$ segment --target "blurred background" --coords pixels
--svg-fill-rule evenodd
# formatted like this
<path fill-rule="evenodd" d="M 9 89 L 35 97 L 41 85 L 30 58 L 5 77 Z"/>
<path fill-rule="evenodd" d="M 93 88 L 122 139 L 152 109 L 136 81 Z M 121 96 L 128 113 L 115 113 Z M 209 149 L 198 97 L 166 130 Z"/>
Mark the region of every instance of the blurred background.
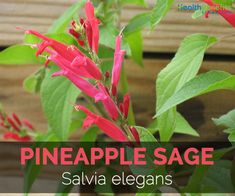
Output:
<path fill-rule="evenodd" d="M 185 1 L 176 0 L 173 8 L 153 32 L 148 31 L 144 31 L 144 67 L 142 68 L 129 60 L 124 63 L 130 86 L 130 90 L 136 116 L 137 124 L 143 126 L 149 125 L 152 121 L 152 117 L 155 113 L 155 82 L 158 72 L 168 64 L 173 57 L 180 43 L 184 37 L 193 33 L 205 33 L 218 36 L 222 41 L 210 49 L 206 55 L 200 72 L 205 72 L 214 69 L 224 70 L 235 74 L 235 42 L 234 29 L 230 26 L 219 15 L 210 15 L 209 20 L 202 17 L 196 20 L 191 17 L 193 11 L 181 9 L 182 5 L 192 5 L 197 2 L 189 0 Z M 11 45 L 23 42 L 24 36 L 23 30 L 16 29 L 19 27 L 22 29 L 34 29 L 44 34 L 53 22 L 76 0 L 0 0 L 0 49 L 2 50 Z M 35 126 L 37 130 L 43 131 L 47 131 L 47 124 L 43 114 L 39 96 L 25 92 L 22 87 L 23 80 L 29 75 L 38 69 L 40 65 L 16 65 L 12 66 L 0 65 L 0 101 L 8 113 L 14 112 L 25 118 L 29 119 Z M 220 129 L 213 124 L 211 118 L 220 116 L 235 108 L 235 92 L 227 91 L 217 91 L 217 92 L 199 97 L 180 105 L 179 110 L 196 130 L 197 129 L 201 135 L 200 140 L 206 141 L 213 140 L 224 140 L 225 136 Z M 145 11 L 150 8 L 146 8 L 131 6 L 127 6 L 122 11 L 122 26 L 124 26 L 130 18 L 137 14 Z M 199 138 L 195 138 L 179 135 L 175 135 L 173 140 L 199 140 Z M 150 7 L 156 1 L 152 0 L 148 0 Z M 79 137 L 79 132 L 74 137 Z"/>

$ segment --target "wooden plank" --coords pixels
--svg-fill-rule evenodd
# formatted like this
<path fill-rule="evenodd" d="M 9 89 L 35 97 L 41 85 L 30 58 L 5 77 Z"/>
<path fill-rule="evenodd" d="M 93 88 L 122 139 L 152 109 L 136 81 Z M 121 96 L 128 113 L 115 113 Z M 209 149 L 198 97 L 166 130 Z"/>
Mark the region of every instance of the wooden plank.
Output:
<path fill-rule="evenodd" d="M 191 18 L 191 12 L 183 12 L 178 10 L 178 4 L 183 2 L 179 0 L 176 0 L 173 8 L 157 28 L 156 30 L 152 32 L 144 31 L 143 35 L 145 39 L 144 44 L 144 50 L 151 52 L 175 52 L 183 38 L 187 35 L 194 33 L 205 33 L 215 35 L 219 37 L 227 36 L 229 37 L 223 38 L 221 42 L 209 50 L 208 53 L 225 54 L 233 54 L 235 47 L 235 36 L 228 36 L 234 33 L 234 29 L 230 27 L 222 17 L 215 15 L 211 15 L 208 19 L 202 18 L 195 20 Z M 45 0 L 41 1 L 37 0 L 10 0 L 8 1 L 0 0 L 0 46 L 7 46 L 13 44 L 22 42 L 23 32 L 16 29 L 17 25 L 25 29 L 32 28 L 44 33 L 46 32 L 55 19 L 59 17 L 66 9 L 70 5 L 77 0 L 68 0 L 70 1 L 62 0 L 57 1 L 49 0 Z M 144 8 L 129 6 L 122 10 L 122 25 L 125 25 L 130 18 L 137 14 L 149 10 Z M 150 0 L 148 2 L 152 5 L 154 1 Z"/>
<path fill-rule="evenodd" d="M 14 112 L 18 113 L 21 117 L 28 118 L 33 123 L 38 130 L 45 131 L 47 127 L 45 118 L 43 116 L 42 110 L 39 97 L 25 92 L 22 88 L 23 79 L 28 75 L 37 70 L 38 66 L 34 65 L 29 65 L 27 66 L 9 66 L 11 67 L 0 66 L 0 101 L 9 113 Z M 130 85 L 130 92 L 134 106 L 134 110 L 136 114 L 137 124 L 142 126 L 146 126 L 152 122 L 152 117 L 155 112 L 155 80 L 159 71 L 167 65 L 170 60 L 164 59 L 144 59 L 145 68 L 143 69 L 128 60 L 125 64 L 126 71 Z M 182 104 L 179 108 L 182 113 L 187 117 L 194 127 L 198 129 L 202 135 L 201 140 L 206 139 L 206 140 L 221 139 L 222 135 L 219 128 L 215 127 L 210 119 L 213 117 L 217 117 L 235 108 L 235 92 L 227 91 L 220 91 L 207 95 L 205 95 Z M 214 69 L 228 71 L 235 74 L 235 62 L 204 61 L 201 71 L 202 72 Z M 77 139 L 85 130 L 76 132 L 77 133 L 72 138 Z"/>

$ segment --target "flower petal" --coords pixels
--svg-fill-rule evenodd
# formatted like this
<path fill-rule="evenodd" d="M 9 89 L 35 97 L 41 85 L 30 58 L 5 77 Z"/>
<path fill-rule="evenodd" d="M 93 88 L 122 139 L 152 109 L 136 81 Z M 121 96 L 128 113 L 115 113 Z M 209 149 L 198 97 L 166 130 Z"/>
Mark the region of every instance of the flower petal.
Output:
<path fill-rule="evenodd" d="M 102 96 L 106 98 L 100 101 L 103 103 L 103 104 L 106 110 L 112 119 L 115 120 L 117 119 L 119 115 L 118 112 L 117 106 L 110 96 L 106 90 L 106 88 L 102 85 L 104 84 L 98 83 L 98 87 L 101 93 L 103 93 L 104 96 Z"/>
<path fill-rule="evenodd" d="M 12 140 L 26 142 L 31 141 L 31 138 L 28 136 L 24 136 L 22 137 L 17 134 L 10 132 L 6 132 L 5 134 L 4 132 L 3 138 L 7 140 Z"/>
<path fill-rule="evenodd" d="M 74 107 L 78 110 L 81 110 L 87 114 L 89 118 L 87 118 L 87 123 L 86 121 L 85 125 L 90 125 L 91 123 L 91 122 L 95 124 L 106 134 L 111 138 L 116 141 L 123 142 L 124 142 L 128 141 L 126 136 L 122 130 L 116 125 L 110 121 L 93 113 L 83 106 L 78 105 L 78 106 Z"/>
<path fill-rule="evenodd" d="M 114 62 L 112 72 L 112 82 L 111 80 L 112 86 L 112 93 L 115 97 L 116 94 L 116 90 L 120 79 L 121 70 L 122 68 L 122 64 L 125 53 L 125 51 L 121 50 L 121 42 L 122 38 L 121 36 L 117 36 L 116 41 L 116 45 L 114 57 Z"/>
<path fill-rule="evenodd" d="M 83 92 L 92 98 L 96 98 L 94 97 L 99 93 L 98 89 L 86 80 L 76 75 L 72 72 L 69 70 L 65 70 L 67 71 L 58 72 L 53 75 L 54 76 L 62 75 L 66 76 L 69 80 Z"/>

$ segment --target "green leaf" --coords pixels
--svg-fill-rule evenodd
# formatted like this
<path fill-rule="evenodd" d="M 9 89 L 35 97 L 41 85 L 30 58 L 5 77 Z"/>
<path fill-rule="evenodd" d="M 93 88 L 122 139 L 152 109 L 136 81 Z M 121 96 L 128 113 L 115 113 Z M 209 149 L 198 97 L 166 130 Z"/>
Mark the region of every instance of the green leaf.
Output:
<path fill-rule="evenodd" d="M 85 151 L 88 151 L 91 147 L 92 143 L 96 143 L 95 142 L 97 138 L 97 134 L 99 131 L 99 129 L 95 127 L 93 127 L 88 130 L 87 131 L 82 137 L 79 142 L 89 142 L 89 148 L 85 149 Z M 58 184 L 57 193 L 54 195 L 59 196 L 67 196 L 74 186 L 72 183 L 68 186 L 65 186 L 61 183 L 62 179 L 61 178 Z M 70 172 L 75 175 L 76 174 L 82 171 L 86 172 L 85 169 L 85 168 L 89 170 L 89 167 L 83 167 L 82 164 L 78 164 L 70 169 Z"/>
<path fill-rule="evenodd" d="M 96 139 L 98 134 L 99 130 L 97 127 L 93 127 L 89 129 L 90 130 L 87 130 L 85 134 L 84 133 L 80 140 L 80 142 L 95 142 Z"/>
<path fill-rule="evenodd" d="M 34 75 L 34 74 L 29 76 L 24 80 L 23 85 L 24 90 L 31 93 L 35 93 L 36 92 L 37 80 L 35 76 Z"/>
<path fill-rule="evenodd" d="M 46 116 L 51 130 L 63 141 L 67 139 L 69 131 L 71 120 L 73 108 L 73 103 L 75 103 L 76 99 L 80 93 L 80 92 L 67 78 L 61 77 L 51 78 L 51 74 L 58 70 L 56 66 L 52 66 L 51 69 L 47 70 L 46 75 L 41 87 L 41 99 L 44 112 Z"/>
<path fill-rule="evenodd" d="M 207 172 L 211 166 L 207 165 L 197 165 L 187 185 L 184 189 L 183 191 L 186 192 L 193 192 L 197 193 L 200 192 L 204 192 L 201 189 L 201 183 Z M 232 150 L 234 150 L 234 147 L 228 147 L 230 148 L 226 148 L 214 151 L 213 154 L 213 161 L 216 161 L 222 158 L 224 155 Z"/>
<path fill-rule="evenodd" d="M 224 126 L 228 128 L 229 129 L 224 130 L 224 132 L 229 134 L 229 138 L 228 136 L 229 141 L 234 142 L 235 142 L 235 110 L 233 110 L 231 111 L 217 119 L 215 118 L 212 119 L 217 126 Z"/>
<path fill-rule="evenodd" d="M 208 47 L 217 42 L 217 38 L 203 34 L 194 34 L 185 38 L 181 44 L 181 45 L 172 61 L 159 73 L 157 80 L 157 91 L 158 95 L 157 102 L 157 111 L 167 100 L 170 97 L 178 90 L 187 82 L 193 78 L 194 78 L 198 71 L 201 65 L 204 55 L 204 53 Z"/>
<path fill-rule="evenodd" d="M 24 192 L 27 193 L 29 192 L 34 182 L 40 173 L 41 169 L 42 169 L 42 165 L 36 165 L 35 162 L 35 158 L 30 160 L 26 163 L 26 166 L 24 176 Z M 41 141 L 44 143 L 34 143 L 36 144 L 32 147 L 39 147 L 41 148 L 47 146 L 48 143 L 46 142 L 53 142 L 58 141 L 58 138 L 52 133 L 48 133 L 44 135 L 39 136 L 41 137 L 36 138 L 38 142 L 42 142 Z M 48 146 L 51 148 L 54 146 Z"/>
<path fill-rule="evenodd" d="M 36 73 L 34 73 L 26 78 L 23 83 L 23 87 L 27 92 L 32 93 L 36 93 L 40 91 L 41 85 L 42 82 L 45 76 L 45 68 L 44 67 L 40 68 Z"/>
<path fill-rule="evenodd" d="M 235 76 L 229 75 L 231 74 L 221 71 L 211 71 L 204 74 L 202 74 L 196 77 L 190 81 L 186 83 L 183 87 L 167 100 L 163 106 L 159 108 L 157 115 L 159 116 L 160 115 L 171 108 L 174 107 L 179 104 L 194 97 L 208 93 L 217 90 L 226 89 L 230 89 L 235 90 Z"/>
<path fill-rule="evenodd" d="M 141 144 L 142 147 L 146 148 L 146 159 L 147 163 L 145 166 L 141 166 L 133 165 L 131 167 L 132 172 L 135 174 L 147 175 L 152 173 L 156 167 L 153 163 L 153 158 L 154 160 L 153 153 L 155 148 L 158 147 L 159 147 L 159 145 L 156 138 L 151 134 L 149 130 L 143 127 L 137 126 L 135 126 L 136 129 L 139 135 L 140 140 Z M 134 159 L 133 158 L 133 149 L 128 147 L 127 148 L 127 157 Z"/>
<path fill-rule="evenodd" d="M 187 121 L 181 114 L 177 112 L 176 115 L 176 123 L 174 131 L 176 133 L 186 134 L 194 136 L 199 136 L 199 135 L 191 126 Z"/>
<path fill-rule="evenodd" d="M 141 31 L 138 31 L 134 32 L 125 37 L 127 42 L 129 45 L 131 52 L 131 58 L 138 64 L 142 66 L 143 66 L 143 40 Z"/>
<path fill-rule="evenodd" d="M 228 138 L 230 142 L 235 142 L 235 128 L 232 133 L 231 132 Z"/>
<path fill-rule="evenodd" d="M 224 126 L 230 128 L 235 128 L 235 109 L 231 111 L 217 119 L 215 118 L 213 118 L 214 123 L 218 126 Z"/>
<path fill-rule="evenodd" d="M 142 29 L 146 27 L 150 27 L 150 23 L 151 13 L 149 12 L 145 13 L 142 13 L 136 16 L 129 21 L 126 27 L 123 32 L 126 36 L 132 33 L 141 31 Z"/>
<path fill-rule="evenodd" d="M 158 0 L 152 11 L 147 12 L 139 14 L 131 19 L 128 23 L 123 33 L 126 35 L 128 35 L 135 32 L 138 32 L 147 27 L 151 27 L 152 29 L 160 22 L 170 9 L 172 7 L 174 0 Z"/>
<path fill-rule="evenodd" d="M 116 27 L 112 24 L 109 23 L 109 24 L 104 25 L 100 26 L 100 38 L 99 42 L 100 44 L 113 49 L 115 48 L 115 39 L 118 33 L 118 31 Z"/>
<path fill-rule="evenodd" d="M 231 9 L 234 2 L 234 0 L 213 0 L 213 2 L 222 5 L 220 6 L 231 7 Z"/>
<path fill-rule="evenodd" d="M 40 58 L 38 58 L 35 56 L 36 50 L 27 45 L 16 45 L 9 47 L 1 52 L 0 53 L 0 64 L 10 65 L 25 64 L 29 64 L 40 63 Z"/>
<path fill-rule="evenodd" d="M 120 2 L 122 5 L 131 4 L 135 5 L 140 6 L 146 7 L 147 5 L 145 1 L 146 0 L 120 0 Z"/>
<path fill-rule="evenodd" d="M 101 26 L 100 27 L 100 37 L 99 44 L 112 49 L 115 49 L 115 41 L 116 37 L 118 34 L 119 33 L 117 28 L 112 24 L 108 23 L 110 24 L 108 24 Z M 130 49 L 128 44 L 124 38 L 122 42 L 122 48 L 127 51 L 126 52 L 127 55 L 130 56 Z"/>
<path fill-rule="evenodd" d="M 65 11 L 63 15 L 58 18 L 53 24 L 48 31 L 48 33 L 63 33 L 66 29 L 68 25 L 73 18 L 77 13 L 79 9 L 81 9 L 84 5 L 86 1 L 87 0 L 79 0 Z"/>
<path fill-rule="evenodd" d="M 137 129 L 140 139 L 141 142 L 157 142 L 157 140 L 150 131 L 142 127 L 136 126 L 134 127 Z"/>
<path fill-rule="evenodd" d="M 218 41 L 215 37 L 203 34 L 194 34 L 185 38 L 181 44 L 181 45 L 172 61 L 159 73 L 156 84 L 157 99 L 157 103 L 156 112 L 158 113 L 161 108 L 170 97 L 184 85 L 188 81 L 195 77 L 201 65 L 206 49 Z M 176 107 L 174 107 L 159 116 L 157 120 L 157 125 L 156 129 L 160 131 L 161 140 L 168 141 L 171 137 L 175 128 L 176 124 Z"/>
<path fill-rule="evenodd" d="M 230 173 L 232 166 L 232 162 L 227 160 L 220 160 L 216 162 L 216 164 L 210 167 L 207 172 L 203 179 L 204 180 L 200 183 L 202 186 L 202 190 L 206 190 L 210 189 L 210 193 L 211 191 L 215 192 L 220 193 L 230 192 L 234 192 L 234 188 L 232 182 L 231 176 Z"/>
<path fill-rule="evenodd" d="M 174 2 L 174 0 L 157 0 L 157 2 L 152 11 L 151 16 L 151 28 L 154 29 L 154 28 L 163 18 L 171 8 Z"/>

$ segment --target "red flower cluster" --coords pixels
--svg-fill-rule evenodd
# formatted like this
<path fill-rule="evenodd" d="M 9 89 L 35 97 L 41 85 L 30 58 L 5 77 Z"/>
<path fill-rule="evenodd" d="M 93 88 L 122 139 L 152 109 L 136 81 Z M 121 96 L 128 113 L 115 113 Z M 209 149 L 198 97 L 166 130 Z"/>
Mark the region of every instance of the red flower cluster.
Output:
<path fill-rule="evenodd" d="M 101 102 L 108 115 L 113 121 L 104 118 L 93 113 L 84 107 L 82 106 L 76 106 L 76 110 L 82 110 L 87 116 L 82 127 L 86 128 L 94 124 L 95 124 L 105 133 L 111 138 L 117 141 L 128 141 L 128 133 L 132 133 L 131 139 L 132 138 L 139 142 L 138 134 L 135 128 L 126 125 L 126 120 L 128 116 L 130 101 L 130 95 L 125 95 L 123 102 L 119 106 L 116 100 L 116 91 L 120 78 L 123 59 L 125 52 L 121 48 L 122 37 L 119 35 L 116 40 L 116 47 L 114 57 L 114 63 L 112 72 L 111 87 L 107 88 L 102 80 L 110 76 L 107 73 L 103 74 L 95 62 L 84 54 L 75 46 L 69 46 L 47 37 L 33 30 L 29 30 L 25 32 L 34 35 L 43 40 L 43 42 L 33 46 L 38 49 L 36 54 L 37 56 L 45 52 L 50 55 L 47 59 L 46 64 L 50 61 L 54 62 L 61 70 L 51 75 L 55 77 L 63 75 L 67 78 L 83 92 L 94 100 L 94 103 Z M 87 18 L 85 21 L 80 19 L 80 26 L 74 22 L 72 24 L 73 28 L 68 31 L 76 37 L 80 45 L 84 45 L 84 42 L 88 42 L 91 50 L 96 55 L 98 51 L 99 35 L 99 20 L 95 17 L 93 4 L 89 1 L 85 4 Z M 121 121 L 120 126 L 115 125 Z M 81 39 L 85 37 L 85 40 Z"/>
<path fill-rule="evenodd" d="M 84 38 L 82 38 L 82 33 L 84 29 L 85 31 L 86 37 L 91 50 L 97 54 L 98 53 L 99 35 L 99 21 L 95 16 L 94 12 L 94 8 L 91 2 L 89 1 L 88 0 L 85 7 L 87 19 L 86 20 L 82 19 L 80 19 L 80 24 L 77 24 L 74 20 L 72 23 L 72 28 L 69 29 L 69 33 L 73 35 L 81 46 L 84 46 Z"/>
<path fill-rule="evenodd" d="M 20 119 L 14 112 L 11 116 L 5 115 L 7 114 L 0 113 L 0 127 L 1 127 L 6 130 L 6 131 L 3 136 L 3 138 L 7 140 L 23 141 L 25 142 L 30 141 L 33 139 L 27 134 L 28 132 L 28 130 L 34 131 L 34 128 L 31 123 L 27 120 L 26 119 L 20 120 Z"/>
<path fill-rule="evenodd" d="M 212 0 L 204 0 L 202 1 L 209 5 L 211 10 L 216 12 L 224 18 L 231 26 L 235 27 L 235 13 L 231 12 L 231 11 L 224 8 L 219 4 L 214 3 Z M 208 19 L 209 15 L 210 10 L 208 10 L 205 15 L 206 19 L 207 17 Z"/>

